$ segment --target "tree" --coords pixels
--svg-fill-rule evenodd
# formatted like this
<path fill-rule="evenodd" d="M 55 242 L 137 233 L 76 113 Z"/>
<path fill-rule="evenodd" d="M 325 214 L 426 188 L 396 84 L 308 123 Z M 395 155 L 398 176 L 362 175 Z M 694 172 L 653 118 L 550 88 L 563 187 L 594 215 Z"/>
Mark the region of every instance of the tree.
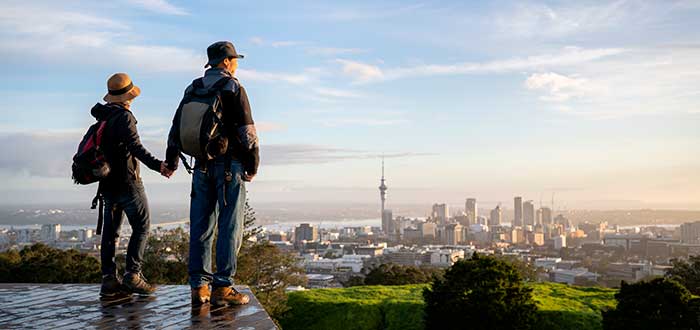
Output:
<path fill-rule="evenodd" d="M 692 293 L 696 295 L 700 295 L 700 256 L 690 256 L 687 261 L 680 259 L 672 259 L 672 268 L 667 271 L 666 276 L 679 282 Z"/>
<path fill-rule="evenodd" d="M 142 272 L 145 277 L 153 283 L 164 284 L 186 284 L 188 280 L 189 236 L 181 227 L 168 231 L 157 237 L 153 236 L 149 236 L 144 256 L 142 267 Z M 123 265 L 123 263 L 118 264 Z"/>
<path fill-rule="evenodd" d="M 289 253 L 283 252 L 269 242 L 253 242 L 248 239 L 254 237 L 261 232 L 261 228 L 255 225 L 256 219 L 255 212 L 246 199 L 246 207 L 244 225 L 244 239 L 237 260 L 237 269 L 235 278 L 237 283 L 249 285 L 256 297 L 265 308 L 268 313 L 275 319 L 288 310 L 286 291 L 287 286 L 306 285 L 306 280 L 303 269 L 297 266 L 296 257 Z"/>
<path fill-rule="evenodd" d="M 618 303 L 616 309 L 603 312 L 603 326 L 605 330 L 628 329 L 696 329 L 700 328 L 697 311 L 693 306 L 697 305 L 692 300 L 692 296 L 689 291 L 676 281 L 668 278 L 658 278 L 650 281 L 638 282 L 634 284 L 628 284 L 622 280 L 620 291 L 614 295 Z"/>
<path fill-rule="evenodd" d="M 276 318 L 288 310 L 286 303 L 287 299 L 285 290 L 288 286 L 305 285 L 306 281 L 303 269 L 296 265 L 296 258 L 291 254 L 281 251 L 275 246 L 268 242 L 251 243 L 241 249 L 238 258 L 238 265 L 236 275 L 236 282 L 249 285 L 257 298 L 272 317 Z"/>
<path fill-rule="evenodd" d="M 498 255 L 493 257 L 499 258 L 508 262 L 517 269 L 523 279 L 528 282 L 534 282 L 538 281 L 538 275 L 542 270 L 529 263 L 523 261 L 517 257 L 513 256 L 505 255 Z"/>
<path fill-rule="evenodd" d="M 447 270 L 442 278 L 436 278 L 432 283 L 431 287 L 424 289 L 423 294 L 425 302 L 425 324 L 427 329 L 533 329 L 536 318 L 537 308 L 532 298 L 532 289 L 525 287 L 519 271 L 509 263 L 491 256 L 481 256 L 475 253 L 471 259 L 464 259 L 457 262 Z"/>
<path fill-rule="evenodd" d="M 0 254 L 0 282 L 33 283 L 98 283 L 101 279 L 100 265 L 98 259 L 73 249 L 67 250 L 61 250 L 39 243 L 23 248 L 20 252 L 14 251 L 7 251 Z"/>
<path fill-rule="evenodd" d="M 443 273 L 440 269 L 434 268 L 421 268 L 414 266 L 407 266 L 389 263 L 391 264 L 382 264 L 377 267 L 372 268 L 367 274 L 364 280 L 364 285 L 400 285 L 426 283 L 430 282 L 434 276 L 439 276 Z"/>

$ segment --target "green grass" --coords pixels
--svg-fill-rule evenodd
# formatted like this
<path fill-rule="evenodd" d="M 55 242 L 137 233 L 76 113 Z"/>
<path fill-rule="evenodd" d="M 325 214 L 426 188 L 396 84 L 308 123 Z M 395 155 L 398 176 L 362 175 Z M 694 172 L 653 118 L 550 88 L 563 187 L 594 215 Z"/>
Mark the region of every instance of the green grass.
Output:
<path fill-rule="evenodd" d="M 288 303 L 292 310 L 279 320 L 284 330 L 307 329 L 357 330 L 362 329 L 393 329 L 423 330 L 423 307 L 422 290 L 427 285 L 407 285 L 403 286 L 366 286 L 337 289 L 318 289 L 289 293 Z M 553 283 L 532 283 L 534 298 L 540 308 L 540 319 L 537 329 L 573 329 L 582 330 L 602 328 L 600 311 L 615 306 L 614 296 L 615 290 L 591 287 L 579 287 Z"/>

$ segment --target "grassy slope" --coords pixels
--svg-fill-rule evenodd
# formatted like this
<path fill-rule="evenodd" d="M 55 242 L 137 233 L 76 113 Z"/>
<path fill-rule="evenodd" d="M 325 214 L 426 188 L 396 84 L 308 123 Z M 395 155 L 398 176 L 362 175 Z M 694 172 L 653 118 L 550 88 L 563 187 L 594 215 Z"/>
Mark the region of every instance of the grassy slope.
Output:
<path fill-rule="evenodd" d="M 289 293 L 288 303 L 291 308 L 290 312 L 279 321 L 285 330 L 304 329 L 332 329 L 336 330 L 351 329 L 423 329 L 422 320 L 422 290 L 426 285 L 407 285 L 405 286 L 367 286 L 338 289 L 320 289 Z M 534 297 L 539 306 L 542 319 L 537 327 L 543 329 L 575 329 L 580 330 L 601 328 L 600 310 L 614 306 L 614 296 L 615 290 L 589 287 L 576 287 L 552 283 L 533 283 Z"/>

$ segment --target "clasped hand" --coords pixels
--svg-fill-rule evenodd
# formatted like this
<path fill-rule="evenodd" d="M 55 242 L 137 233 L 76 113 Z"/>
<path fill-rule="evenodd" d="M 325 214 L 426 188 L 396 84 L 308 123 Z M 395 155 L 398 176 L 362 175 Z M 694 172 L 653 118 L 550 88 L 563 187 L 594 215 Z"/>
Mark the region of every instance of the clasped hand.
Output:
<path fill-rule="evenodd" d="M 174 171 L 169 169 L 167 166 L 167 165 L 165 162 L 161 162 L 160 170 L 160 174 L 165 177 L 168 178 L 169 178 L 173 175 Z"/>

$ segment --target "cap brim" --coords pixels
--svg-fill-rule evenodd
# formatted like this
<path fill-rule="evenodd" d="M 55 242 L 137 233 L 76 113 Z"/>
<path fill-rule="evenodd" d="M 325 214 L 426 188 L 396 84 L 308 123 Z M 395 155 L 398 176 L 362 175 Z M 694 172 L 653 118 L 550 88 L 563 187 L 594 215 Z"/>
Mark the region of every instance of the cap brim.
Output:
<path fill-rule="evenodd" d="M 141 91 L 139 87 L 135 85 L 134 85 L 132 89 L 125 93 L 120 95 L 112 95 L 108 93 L 103 97 L 103 100 L 109 103 L 115 103 L 124 102 L 135 98 L 140 95 Z"/>
<path fill-rule="evenodd" d="M 229 57 L 231 57 L 243 59 L 245 56 L 241 54 L 238 54 L 234 56 L 225 56 L 215 60 L 212 60 L 206 63 L 204 67 L 206 68 L 210 66 L 212 67 L 219 64 L 220 62 Z"/>

